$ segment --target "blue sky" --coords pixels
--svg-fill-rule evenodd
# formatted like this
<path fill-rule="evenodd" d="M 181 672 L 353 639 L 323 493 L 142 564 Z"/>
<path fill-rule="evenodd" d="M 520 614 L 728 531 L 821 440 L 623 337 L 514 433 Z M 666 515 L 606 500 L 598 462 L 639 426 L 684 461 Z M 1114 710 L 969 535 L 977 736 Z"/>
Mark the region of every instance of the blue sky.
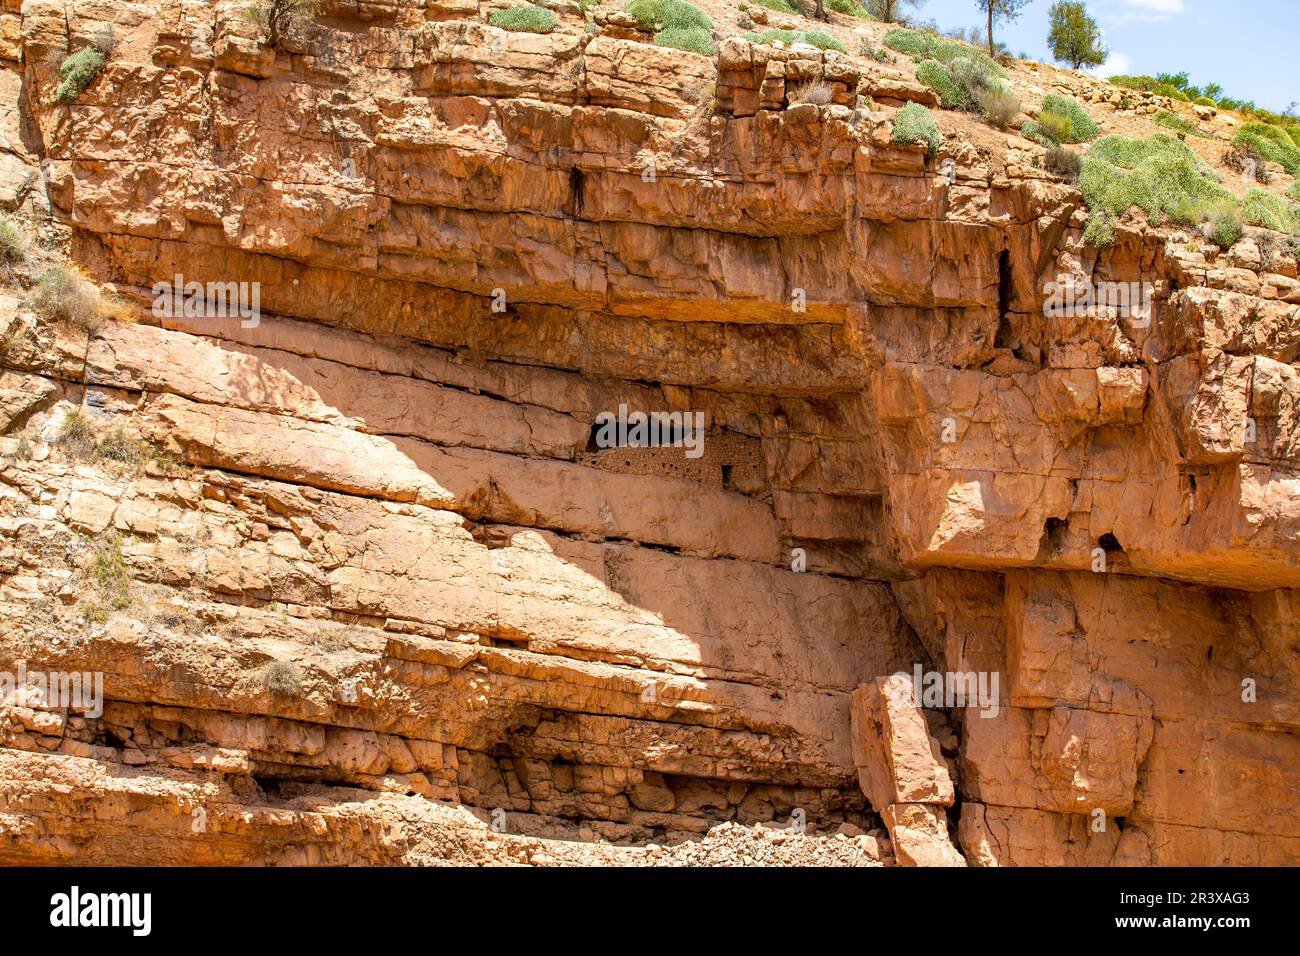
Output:
<path fill-rule="evenodd" d="M 1195 85 L 1218 81 L 1228 95 L 1280 112 L 1300 97 L 1300 2 L 1289 0 L 1085 0 L 1091 15 L 1099 22 L 1112 60 L 1099 73 L 1150 73 L 1187 71 Z M 1050 0 L 1032 0 L 1016 21 L 995 28 L 995 38 L 1007 44 L 1013 54 L 1026 53 L 1036 60 L 1052 62 L 1046 41 Z M 927 0 L 913 12 L 919 20 L 935 20 L 942 30 L 983 24 L 976 0 Z"/>

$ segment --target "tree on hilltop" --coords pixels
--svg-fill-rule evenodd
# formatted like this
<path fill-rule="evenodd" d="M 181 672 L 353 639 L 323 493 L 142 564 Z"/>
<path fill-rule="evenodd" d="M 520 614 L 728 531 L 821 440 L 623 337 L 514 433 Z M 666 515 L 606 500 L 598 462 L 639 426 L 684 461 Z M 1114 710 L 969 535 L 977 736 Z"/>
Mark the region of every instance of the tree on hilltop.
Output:
<path fill-rule="evenodd" d="M 882 22 L 891 23 L 899 22 L 904 19 L 903 9 L 908 6 L 917 7 L 923 4 L 926 0 L 866 0 L 866 7 L 870 13 Z"/>
<path fill-rule="evenodd" d="M 1100 66 L 1107 60 L 1108 52 L 1102 44 L 1100 30 L 1095 19 L 1088 15 L 1085 4 L 1076 0 L 1058 0 L 1049 10 L 1049 29 L 1048 42 L 1056 61 L 1069 63 L 1076 70 L 1083 66 Z"/>
<path fill-rule="evenodd" d="M 990 56 L 996 56 L 994 41 L 994 28 L 995 22 L 1016 20 L 1030 0 L 976 0 L 977 7 L 987 15 L 987 31 L 988 51 Z"/>

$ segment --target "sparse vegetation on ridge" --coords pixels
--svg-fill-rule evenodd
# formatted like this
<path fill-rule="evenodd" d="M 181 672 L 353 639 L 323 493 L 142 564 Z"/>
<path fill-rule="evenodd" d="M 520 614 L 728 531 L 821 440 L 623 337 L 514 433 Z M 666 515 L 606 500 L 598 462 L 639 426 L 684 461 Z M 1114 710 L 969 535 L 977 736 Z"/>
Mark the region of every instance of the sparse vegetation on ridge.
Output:
<path fill-rule="evenodd" d="M 259 42 L 273 49 L 278 49 L 287 35 L 321 12 L 322 0 L 256 0 L 241 11 L 244 18 L 252 22 L 259 30 Z"/>
<path fill-rule="evenodd" d="M 872 21 L 877 19 L 863 5 L 853 0 L 826 0 L 825 5 L 826 9 L 846 15 Z"/>
<path fill-rule="evenodd" d="M 1235 135 L 1232 141 L 1233 146 L 1250 147 L 1265 159 L 1279 164 L 1293 176 L 1300 176 L 1300 148 L 1286 131 L 1280 127 L 1261 122 L 1251 122 L 1242 126 Z"/>
<path fill-rule="evenodd" d="M 1215 211 L 1236 206 L 1233 195 L 1217 182 L 1212 170 L 1185 144 L 1169 134 L 1159 133 L 1143 141 L 1112 135 L 1099 140 L 1082 160 L 1079 181 L 1085 203 L 1093 214 L 1084 235 L 1089 244 L 1104 246 L 1114 241 L 1113 223 L 1134 206 L 1145 211 L 1153 224 L 1159 225 L 1171 220 L 1193 226 Z"/>
<path fill-rule="evenodd" d="M 554 12 L 548 9 L 533 5 L 527 5 L 508 9 L 493 11 L 489 16 L 489 24 L 513 32 L 527 32 L 543 34 L 551 32 L 559 21 Z"/>
<path fill-rule="evenodd" d="M 928 31 L 909 28 L 896 28 L 886 35 L 884 44 L 891 49 L 911 56 L 917 61 L 933 59 L 945 64 L 957 58 L 966 58 L 979 61 L 986 72 L 999 78 L 1005 77 L 1005 71 L 984 51 L 964 43 L 945 39 Z"/>
<path fill-rule="evenodd" d="M 295 696 L 301 694 L 303 689 L 301 672 L 294 663 L 276 660 L 268 662 L 258 672 L 258 680 L 262 687 L 275 696 Z"/>
<path fill-rule="evenodd" d="M 717 52 L 712 37 L 713 25 L 711 19 L 703 10 L 683 0 L 632 0 L 626 9 L 646 30 L 654 30 L 656 45 L 682 50 L 708 56 L 713 56 Z"/>
<path fill-rule="evenodd" d="M 83 584 L 81 597 L 81 614 L 88 623 L 104 623 L 109 617 L 111 611 L 120 611 L 132 605 L 130 569 L 122 552 L 122 537 L 114 531 L 103 538 L 82 569 L 80 579 Z"/>
<path fill-rule="evenodd" d="M 149 463 L 175 464 L 168 456 L 159 452 L 154 446 L 118 426 L 102 435 L 96 425 L 94 416 L 83 407 L 75 407 L 65 411 L 52 443 L 74 461 L 90 464 L 101 464 L 120 474 L 131 476 L 142 474 Z"/>
<path fill-rule="evenodd" d="M 134 317 L 131 305 L 119 296 L 105 293 L 78 268 L 62 260 L 55 260 L 45 265 L 25 298 L 25 304 L 44 321 L 63 324 L 87 333 L 95 333 L 106 320 L 132 321 Z"/>
<path fill-rule="evenodd" d="M 833 96 L 832 86 L 823 81 L 810 81 L 797 86 L 789 95 L 789 103 L 807 103 L 817 105 L 826 105 L 832 102 Z"/>
<path fill-rule="evenodd" d="M 1247 193 L 1242 202 L 1241 217 L 1246 224 L 1288 234 L 1300 234 L 1300 207 L 1289 202 L 1262 189 L 1254 188 Z"/>
<path fill-rule="evenodd" d="M 1155 123 L 1179 133 L 1205 138 L 1214 138 L 1208 134 L 1204 133 L 1198 126 L 1170 112 L 1162 110 L 1155 114 Z"/>
<path fill-rule="evenodd" d="M 793 31 L 770 29 L 761 34 L 755 33 L 743 34 L 744 38 L 752 43 L 771 45 L 778 41 L 788 47 L 798 43 L 808 44 L 822 50 L 833 49 L 842 52 L 847 52 L 842 43 L 833 37 L 821 31 Z"/>
<path fill-rule="evenodd" d="M 98 289 L 76 268 L 60 261 L 47 266 L 41 274 L 28 296 L 28 304 L 37 315 L 50 322 L 65 323 L 86 332 L 92 332 L 100 326 L 107 312 Z"/>

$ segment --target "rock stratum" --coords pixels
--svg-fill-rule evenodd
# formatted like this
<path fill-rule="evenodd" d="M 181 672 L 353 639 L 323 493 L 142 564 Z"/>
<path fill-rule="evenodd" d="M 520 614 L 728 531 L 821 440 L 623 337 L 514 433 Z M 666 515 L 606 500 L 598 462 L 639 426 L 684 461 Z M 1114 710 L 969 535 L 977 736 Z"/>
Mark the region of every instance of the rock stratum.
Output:
<path fill-rule="evenodd" d="M 473 0 L 339 0 L 275 51 L 259 45 L 236 3 L 7 1 L 0 13 L 0 201 L 31 218 L 132 314 L 88 329 L 40 320 L 15 282 L 0 302 L 0 667 L 103 674 L 102 714 L 10 700 L 0 715 L 0 862 L 45 864 L 822 863 L 865 865 L 1224 865 L 1300 863 L 1300 449 L 1300 288 L 1295 261 L 1255 230 L 1222 254 L 1196 236 L 1126 218 L 1111 249 L 1085 247 L 1080 193 L 1006 149 L 1006 137 L 948 133 L 938 154 L 890 144 L 894 106 L 929 92 L 864 58 L 721 41 L 716 59 L 655 47 L 616 17 L 589 31 L 574 4 L 551 35 L 503 32 Z M 676 448 L 599 447 L 599 415 L 620 409 L 704 414 L 700 457 Z M 259 321 L 151 312 L 154 283 L 173 279 L 259 284 Z M 57 54 L 110 24 L 120 41 L 100 78 L 71 106 L 55 101 Z M 1051 282 L 1144 284 L 1155 292 L 1149 313 L 1045 310 Z M 74 412 L 99 436 L 131 436 L 149 455 L 77 458 L 59 431 Z M 986 678 L 989 699 L 917 706 L 916 673 Z M 798 83 L 827 83 L 830 104 L 790 102 Z"/>

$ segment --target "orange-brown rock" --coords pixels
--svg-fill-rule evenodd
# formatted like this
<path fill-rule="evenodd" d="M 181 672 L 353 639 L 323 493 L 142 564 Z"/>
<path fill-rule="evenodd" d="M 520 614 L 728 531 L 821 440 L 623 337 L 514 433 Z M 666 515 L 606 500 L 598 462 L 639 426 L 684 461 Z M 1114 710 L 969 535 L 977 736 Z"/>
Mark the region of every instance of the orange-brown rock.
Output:
<path fill-rule="evenodd" d="M 1300 284 L 1295 257 L 1255 228 L 1229 251 L 1129 216 L 1106 251 L 1085 246 L 1079 191 L 1030 164 L 1031 145 L 941 111 L 938 154 L 890 142 L 896 105 L 934 100 L 903 64 L 719 35 L 716 58 L 661 47 L 626 14 L 602 7 L 590 32 L 572 4 L 547 35 L 505 31 L 463 0 L 337 3 L 269 49 L 235 2 L 28 2 L 0 9 L 0 203 L 38 243 L 0 276 L 0 671 L 101 675 L 97 706 L 10 695 L 0 700 L 0 861 L 32 863 L 1101 865 L 1293 864 L 1300 861 L 1300 674 L 1295 661 L 1300 560 Z M 40 269 L 64 253 L 118 301 L 103 321 L 60 322 L 27 294 Z M 155 308 L 157 282 L 256 286 L 254 319 Z M 103 72 L 71 105 L 56 101 L 58 56 L 109 27 L 118 41 Z M 1150 288 L 1149 312 L 1048 308 L 1052 286 L 1083 281 Z M 677 417 L 672 443 L 601 442 L 601 422 L 621 411 Z M 1066 88 L 1112 117 L 1106 85 L 1028 66 L 1010 75 L 1021 91 Z M 992 700 L 925 699 L 917 672 L 992 690 Z M 688 455 L 681 423 L 699 421 L 700 455 Z"/>

